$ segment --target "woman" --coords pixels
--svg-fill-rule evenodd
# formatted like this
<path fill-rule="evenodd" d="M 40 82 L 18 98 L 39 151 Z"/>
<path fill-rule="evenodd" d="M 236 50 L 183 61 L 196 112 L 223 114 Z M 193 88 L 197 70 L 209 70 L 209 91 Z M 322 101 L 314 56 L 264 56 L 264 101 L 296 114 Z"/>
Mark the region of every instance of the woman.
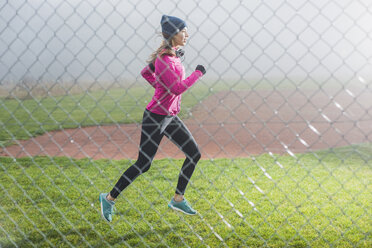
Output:
<path fill-rule="evenodd" d="M 153 98 L 147 106 L 143 116 L 141 136 L 139 153 L 137 161 L 125 171 L 111 191 L 110 193 L 101 193 L 99 198 L 101 207 L 101 212 L 104 219 L 110 222 L 112 221 L 113 206 L 118 195 L 140 175 L 148 170 L 156 153 L 163 136 L 166 136 L 182 150 L 186 156 L 186 158 L 181 169 L 175 194 L 167 206 L 189 215 L 195 215 L 196 211 L 188 204 L 184 197 L 186 187 L 201 156 L 199 149 L 191 133 L 177 115 L 180 110 L 181 95 L 206 73 L 205 69 L 202 65 L 198 65 L 195 70 L 189 77 L 185 78 L 185 73 L 180 58 L 184 52 L 178 48 L 185 45 L 188 38 L 186 22 L 176 17 L 163 15 L 161 21 L 162 32 L 164 39 L 159 48 L 150 56 L 149 63 L 141 72 L 142 76 L 156 89 Z"/>

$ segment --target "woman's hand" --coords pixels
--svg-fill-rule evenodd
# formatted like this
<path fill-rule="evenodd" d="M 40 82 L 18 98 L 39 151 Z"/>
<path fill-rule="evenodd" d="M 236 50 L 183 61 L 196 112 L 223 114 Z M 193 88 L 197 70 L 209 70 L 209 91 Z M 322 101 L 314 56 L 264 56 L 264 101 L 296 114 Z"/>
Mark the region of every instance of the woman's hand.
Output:
<path fill-rule="evenodd" d="M 155 72 L 155 67 L 153 63 L 151 63 L 148 65 L 151 71 L 154 72 Z"/>
<path fill-rule="evenodd" d="M 203 76 L 206 72 L 206 71 L 203 65 L 197 65 L 196 69 L 194 70 L 198 70 L 202 72 L 203 74 Z"/>

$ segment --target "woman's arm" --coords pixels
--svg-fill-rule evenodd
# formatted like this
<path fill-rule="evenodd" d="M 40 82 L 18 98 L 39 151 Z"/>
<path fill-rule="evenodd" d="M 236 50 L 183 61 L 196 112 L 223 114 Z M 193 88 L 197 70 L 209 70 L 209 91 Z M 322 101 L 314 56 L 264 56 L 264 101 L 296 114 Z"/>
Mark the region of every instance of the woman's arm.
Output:
<path fill-rule="evenodd" d="M 197 80 L 203 76 L 203 72 L 199 70 L 195 70 L 191 75 L 184 80 L 183 81 L 181 73 L 175 64 L 171 57 L 165 56 L 155 64 L 157 73 L 158 73 L 162 83 L 164 87 L 172 93 L 176 95 L 180 95 L 193 85 Z"/>
<path fill-rule="evenodd" d="M 155 69 L 153 65 L 151 64 L 150 64 L 146 66 L 146 67 L 142 69 L 141 73 L 142 77 L 146 79 L 149 84 L 155 88 L 156 82 L 156 76 L 154 70 Z"/>

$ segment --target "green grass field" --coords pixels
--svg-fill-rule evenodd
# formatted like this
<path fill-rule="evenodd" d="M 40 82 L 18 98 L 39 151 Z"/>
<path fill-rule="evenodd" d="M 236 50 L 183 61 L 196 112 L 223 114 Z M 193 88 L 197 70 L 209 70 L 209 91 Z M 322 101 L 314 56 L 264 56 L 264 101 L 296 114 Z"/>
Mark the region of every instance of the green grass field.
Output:
<path fill-rule="evenodd" d="M 202 160 L 198 165 L 187 192 L 188 201 L 200 212 L 197 216 L 186 216 L 168 209 L 167 204 L 173 194 L 182 160 L 167 159 L 155 161 L 151 170 L 137 179 L 121 196 L 116 204 L 117 210 L 112 224 L 103 221 L 99 212 L 98 193 L 109 191 L 123 171 L 130 166 L 131 161 L 99 160 L 41 157 L 15 159 L 0 156 L 0 247 L 106 247 L 110 245 L 116 247 L 134 246 L 139 247 L 304 247 L 372 247 L 371 199 L 372 159 L 372 144 L 346 147 L 309 154 L 296 154 L 296 157 L 263 154 L 253 158 Z M 0 118 L 0 146 L 9 145 L 15 139 L 27 139 L 47 131 L 84 126 L 139 122 L 145 107 L 152 94 L 151 88 L 133 87 L 126 89 L 113 89 L 63 96 L 43 97 L 19 100 L 2 98 L 0 104 L 2 111 Z M 270 85 L 247 85 L 239 83 L 230 88 L 223 82 L 215 85 L 199 84 L 184 95 L 181 116 L 186 118 L 191 108 L 210 95 L 221 90 L 248 89 L 252 87 L 270 87 Z M 284 87 L 291 86 L 287 82 Z"/>
<path fill-rule="evenodd" d="M 187 192 L 187 199 L 200 213 L 196 216 L 189 216 L 167 209 L 167 203 L 174 192 L 175 184 L 182 161 L 166 159 L 155 161 L 150 171 L 138 178 L 118 199 L 113 223 L 109 224 L 102 220 L 99 211 L 98 193 L 110 190 L 123 170 L 130 166 L 130 161 L 124 160 L 117 161 L 40 157 L 16 159 L 0 157 L 0 213 L 0 247 L 20 246 L 25 247 L 106 247 L 110 245 L 117 247 L 133 246 L 138 247 L 266 247 L 372 247 L 371 229 L 372 197 L 371 145 L 362 145 L 309 154 L 295 155 L 298 157 L 261 155 L 250 159 L 234 159 L 202 160 L 198 165 Z"/>

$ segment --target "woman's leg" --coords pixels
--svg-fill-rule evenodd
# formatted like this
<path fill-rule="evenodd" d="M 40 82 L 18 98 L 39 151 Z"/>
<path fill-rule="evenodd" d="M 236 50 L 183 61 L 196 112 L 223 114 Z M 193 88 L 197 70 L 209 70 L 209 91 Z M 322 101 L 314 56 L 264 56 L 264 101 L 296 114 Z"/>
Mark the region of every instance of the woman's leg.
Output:
<path fill-rule="evenodd" d="M 141 174 L 147 171 L 150 167 L 153 159 L 158 149 L 161 140 L 164 134 L 160 134 L 160 128 L 162 121 L 164 117 L 159 115 L 153 114 L 146 110 L 143 118 L 141 136 L 139 153 L 137 161 L 130 167 L 124 172 L 116 184 L 111 191 L 108 197 L 109 200 L 116 199 L 121 192 L 128 186 Z"/>
<path fill-rule="evenodd" d="M 201 156 L 199 149 L 196 142 L 191 133 L 187 128 L 183 122 L 176 116 L 168 126 L 165 130 L 165 135 L 183 151 L 186 156 L 186 158 L 181 169 L 178 180 L 176 191 L 176 195 L 183 196 L 189 181 L 194 171 L 195 167 Z"/>

